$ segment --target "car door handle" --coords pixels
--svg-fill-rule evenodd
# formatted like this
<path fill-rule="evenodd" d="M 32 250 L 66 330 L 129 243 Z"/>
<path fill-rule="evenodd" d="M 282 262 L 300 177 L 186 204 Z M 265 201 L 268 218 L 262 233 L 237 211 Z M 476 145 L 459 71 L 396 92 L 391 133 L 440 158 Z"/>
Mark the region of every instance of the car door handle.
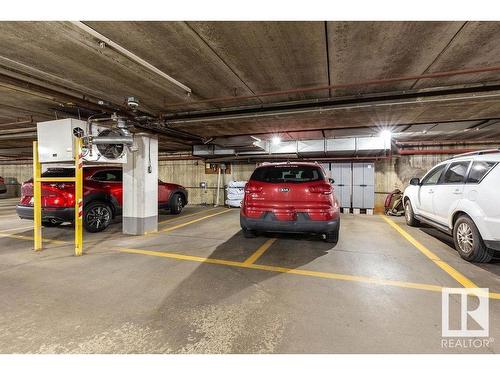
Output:
<path fill-rule="evenodd" d="M 453 191 L 453 194 L 458 195 L 462 193 L 459 189 L 457 189 Z"/>
<path fill-rule="evenodd" d="M 428 190 L 429 195 L 430 194 L 434 193 L 434 190 L 430 189 L 431 190 Z"/>

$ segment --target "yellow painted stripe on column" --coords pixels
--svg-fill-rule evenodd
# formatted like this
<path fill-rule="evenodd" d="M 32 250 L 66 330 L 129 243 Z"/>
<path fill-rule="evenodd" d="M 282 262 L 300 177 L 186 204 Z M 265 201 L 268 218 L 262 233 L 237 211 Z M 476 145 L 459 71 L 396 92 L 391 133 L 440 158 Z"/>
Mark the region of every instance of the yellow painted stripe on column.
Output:
<path fill-rule="evenodd" d="M 385 216 L 382 216 L 385 221 L 392 227 L 403 237 L 427 257 L 430 259 L 439 267 L 459 283 L 466 288 L 478 288 L 478 286 L 473 282 L 450 265 L 441 259 L 434 253 L 418 241 L 407 232 L 403 229 L 391 219 Z"/>

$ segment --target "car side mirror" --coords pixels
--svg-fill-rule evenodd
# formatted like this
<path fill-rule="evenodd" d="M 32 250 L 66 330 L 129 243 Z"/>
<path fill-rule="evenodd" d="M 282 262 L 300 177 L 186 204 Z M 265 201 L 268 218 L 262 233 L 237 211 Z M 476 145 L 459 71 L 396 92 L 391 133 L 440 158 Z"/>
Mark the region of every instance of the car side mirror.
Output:
<path fill-rule="evenodd" d="M 334 184 L 335 183 L 334 179 L 330 178 L 328 179 L 330 183 L 330 184 Z"/>
<path fill-rule="evenodd" d="M 410 185 L 420 185 L 420 179 L 415 177 L 416 178 L 411 178 L 410 181 Z"/>

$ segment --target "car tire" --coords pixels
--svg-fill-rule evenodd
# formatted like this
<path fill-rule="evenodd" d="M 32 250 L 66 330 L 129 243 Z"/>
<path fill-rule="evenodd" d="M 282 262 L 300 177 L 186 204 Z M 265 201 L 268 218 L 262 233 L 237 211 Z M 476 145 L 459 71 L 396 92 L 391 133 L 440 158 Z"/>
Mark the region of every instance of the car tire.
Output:
<path fill-rule="evenodd" d="M 111 207 L 107 204 L 103 202 L 91 202 L 84 208 L 83 221 L 83 225 L 87 232 L 93 233 L 100 232 L 104 230 L 108 227 L 112 220 L 113 213 Z"/>
<path fill-rule="evenodd" d="M 415 218 L 410 199 L 406 199 L 404 207 L 405 211 L 405 219 L 408 226 L 414 227 L 418 227 L 420 224 L 419 220 Z"/>
<path fill-rule="evenodd" d="M 176 215 L 181 213 L 183 208 L 184 201 L 182 196 L 181 195 L 181 194 L 176 193 L 172 196 L 171 200 L 172 204 L 171 202 L 170 210 L 171 214 L 175 214 Z"/>
<path fill-rule="evenodd" d="M 45 227 L 49 228 L 50 227 L 57 227 L 61 225 L 63 223 L 61 222 L 46 221 L 42 221 L 42 226 Z"/>
<path fill-rule="evenodd" d="M 493 251 L 487 248 L 484 243 L 479 231 L 471 218 L 466 215 L 461 215 L 456 221 L 453 228 L 453 238 L 456 249 L 461 257 L 465 260 L 472 262 L 482 263 L 491 261 L 493 257 Z"/>
<path fill-rule="evenodd" d="M 257 237 L 257 233 L 256 231 L 245 228 L 242 228 L 242 231 L 245 238 L 253 238 Z"/>

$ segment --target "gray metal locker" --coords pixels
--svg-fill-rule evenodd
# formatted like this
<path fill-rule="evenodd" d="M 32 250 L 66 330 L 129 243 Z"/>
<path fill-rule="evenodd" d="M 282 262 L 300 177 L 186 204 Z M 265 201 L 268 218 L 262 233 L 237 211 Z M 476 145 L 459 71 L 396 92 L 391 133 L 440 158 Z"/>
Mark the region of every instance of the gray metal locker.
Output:
<path fill-rule="evenodd" d="M 352 195 L 353 208 L 373 209 L 374 205 L 374 184 L 375 180 L 374 167 L 374 163 L 353 163 L 352 165 L 353 197 Z"/>
<path fill-rule="evenodd" d="M 334 181 L 335 193 L 338 200 L 342 208 L 351 208 L 352 181 L 352 172 L 351 163 L 331 163 L 331 174 Z"/>

